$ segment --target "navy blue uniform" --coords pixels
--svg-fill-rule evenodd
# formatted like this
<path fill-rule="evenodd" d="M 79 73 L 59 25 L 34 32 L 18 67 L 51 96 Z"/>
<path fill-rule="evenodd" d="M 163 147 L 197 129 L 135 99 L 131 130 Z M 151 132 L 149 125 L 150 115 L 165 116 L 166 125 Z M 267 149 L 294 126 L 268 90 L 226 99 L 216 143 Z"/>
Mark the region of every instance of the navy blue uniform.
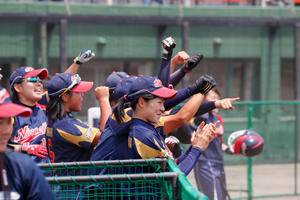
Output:
<path fill-rule="evenodd" d="M 6 153 L 5 160 L 9 185 L 11 192 L 12 197 L 16 195 L 20 195 L 20 200 L 50 200 L 55 199 L 45 178 L 38 167 L 35 164 L 28 156 L 20 153 L 14 152 Z M 0 191 L 2 191 L 1 181 L 0 183 Z"/>
<path fill-rule="evenodd" d="M 93 149 L 92 144 L 94 138 L 99 131 L 99 129 L 92 127 L 90 127 L 83 123 L 79 120 L 74 118 L 71 113 L 67 113 L 67 116 L 61 120 L 57 119 L 53 124 L 49 122 L 47 133 L 47 140 L 49 147 L 50 151 L 50 155 L 55 162 L 64 162 L 85 161 L 89 160 Z"/>
<path fill-rule="evenodd" d="M 217 135 L 202 154 L 199 158 L 194 168 L 194 171 L 197 184 L 199 190 L 205 194 L 209 199 L 214 200 L 221 200 L 226 199 L 225 190 L 226 184 L 224 168 L 223 162 L 222 147 L 222 139 L 223 127 L 221 122 L 217 128 Z M 197 124 L 203 121 L 207 123 L 214 123 L 219 120 L 217 116 L 210 112 L 200 116 L 196 118 Z"/>
<path fill-rule="evenodd" d="M 100 160 L 107 160 L 124 159 L 128 159 L 128 143 L 129 125 L 130 127 L 133 112 L 131 108 L 124 109 L 125 114 L 124 119 L 122 126 L 117 123 L 113 115 L 107 120 L 105 128 L 101 134 L 99 141 L 96 147 L 91 156 L 91 160 L 95 161 Z M 160 123 L 154 127 L 159 131 L 162 136 L 163 131 L 164 121 L 165 117 L 164 116 L 160 118 Z"/>
<path fill-rule="evenodd" d="M 36 144 L 46 146 L 46 142 L 45 137 L 47 126 L 47 122 L 48 120 L 45 113 L 45 106 L 40 104 L 36 104 L 35 106 L 31 107 L 32 111 L 32 115 L 28 117 L 24 117 L 16 116 L 14 117 L 14 121 L 12 137 L 11 139 L 13 143 L 28 144 Z M 37 163 L 42 163 L 49 162 L 49 158 L 43 159 L 36 156 L 31 156 L 32 159 Z M 28 107 L 20 102 L 17 102 L 17 104 L 22 105 Z"/>

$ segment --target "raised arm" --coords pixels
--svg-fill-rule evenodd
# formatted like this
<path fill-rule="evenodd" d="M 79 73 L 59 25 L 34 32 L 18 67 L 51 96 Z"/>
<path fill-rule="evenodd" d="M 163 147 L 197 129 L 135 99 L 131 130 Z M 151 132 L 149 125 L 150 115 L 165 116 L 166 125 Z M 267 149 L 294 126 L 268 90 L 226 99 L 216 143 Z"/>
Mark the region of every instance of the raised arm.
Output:
<path fill-rule="evenodd" d="M 170 74 L 172 74 L 173 73 L 176 66 L 177 65 L 182 65 L 186 63 L 190 58 L 190 57 L 187 52 L 183 51 L 178 52 L 171 60 L 170 69 Z"/>
<path fill-rule="evenodd" d="M 162 84 L 166 87 L 170 86 L 169 85 L 170 73 L 170 63 L 172 54 L 174 49 L 176 45 L 175 41 L 172 37 L 168 37 L 162 41 L 163 51 L 161 61 L 161 65 L 158 77 L 162 82 Z"/>
<path fill-rule="evenodd" d="M 172 131 L 182 126 L 186 123 L 194 116 L 198 109 L 204 98 L 204 95 L 208 93 L 212 88 L 216 86 L 216 84 L 215 80 L 211 77 L 207 75 L 206 75 L 197 80 L 196 83 L 189 87 L 191 91 L 196 91 L 197 93 L 193 96 L 191 98 L 176 114 L 167 116 L 165 119 L 164 124 L 164 134 L 167 134 Z"/>
<path fill-rule="evenodd" d="M 101 87 L 97 87 L 94 92 L 95 92 L 96 99 L 98 100 L 100 107 L 101 116 L 100 114 L 99 124 L 100 122 L 99 128 L 101 132 L 104 130 L 105 125 L 108 118 L 111 115 L 112 111 L 109 102 L 109 88 L 104 86 L 99 86 Z"/>
<path fill-rule="evenodd" d="M 199 55 L 195 55 L 188 59 L 188 61 L 181 66 L 178 70 L 171 74 L 170 79 L 170 84 L 172 84 L 175 88 L 177 85 L 185 75 L 187 73 L 191 72 L 191 70 L 195 68 L 200 62 L 203 58 L 203 55 L 201 54 L 197 54 Z M 172 72 L 172 67 L 171 70 Z"/>
<path fill-rule="evenodd" d="M 75 59 L 74 57 L 74 61 L 68 68 L 65 72 L 65 73 L 69 73 L 76 74 L 78 71 L 80 65 L 87 62 L 95 56 L 95 55 L 91 50 L 85 49 L 84 50 L 83 49 Z"/>

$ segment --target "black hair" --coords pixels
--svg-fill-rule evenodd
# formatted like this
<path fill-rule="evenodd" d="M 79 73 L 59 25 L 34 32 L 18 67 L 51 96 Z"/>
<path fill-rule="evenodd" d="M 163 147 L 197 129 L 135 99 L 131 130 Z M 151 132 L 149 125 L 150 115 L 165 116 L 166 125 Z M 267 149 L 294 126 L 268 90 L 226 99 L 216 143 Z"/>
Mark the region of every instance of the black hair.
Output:
<path fill-rule="evenodd" d="M 61 97 L 57 96 L 53 97 L 50 97 L 50 100 L 47 105 L 46 112 L 47 117 L 49 122 L 53 123 L 58 119 L 62 119 L 66 116 L 66 112 L 64 108 L 63 102 Z M 69 91 L 65 93 L 70 95 L 72 95 L 72 92 Z"/>
<path fill-rule="evenodd" d="M 111 89 L 110 87 L 109 92 L 109 102 L 111 103 L 116 101 L 114 95 L 114 89 Z"/>
<path fill-rule="evenodd" d="M 11 95 L 11 99 L 13 103 L 16 103 L 18 100 L 18 95 L 16 91 L 14 90 L 16 89 L 12 89 Z"/>
<path fill-rule="evenodd" d="M 127 102 L 127 100 L 123 97 L 118 100 L 116 104 L 113 108 L 113 115 L 114 115 L 117 122 L 120 126 L 123 122 L 125 113 L 124 114 L 124 110 L 125 106 L 124 106 Z M 148 93 L 143 95 L 139 97 L 133 98 L 135 99 L 130 100 L 130 105 L 133 110 L 137 109 L 136 108 L 137 102 L 138 104 L 138 99 L 141 97 L 147 102 L 150 100 L 157 98 L 158 97 L 152 94 Z"/>
<path fill-rule="evenodd" d="M 11 99 L 13 103 L 16 103 L 19 99 L 18 94 L 15 89 L 14 86 L 16 84 L 20 84 L 24 81 L 22 79 L 18 81 L 14 83 L 14 84 L 11 88 L 12 93 L 11 94 Z"/>

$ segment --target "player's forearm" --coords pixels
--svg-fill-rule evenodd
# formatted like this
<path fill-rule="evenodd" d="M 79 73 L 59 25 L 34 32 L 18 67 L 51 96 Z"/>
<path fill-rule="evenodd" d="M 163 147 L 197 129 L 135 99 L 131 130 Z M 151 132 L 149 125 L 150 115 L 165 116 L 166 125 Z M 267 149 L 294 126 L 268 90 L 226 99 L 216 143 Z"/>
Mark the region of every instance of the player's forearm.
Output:
<path fill-rule="evenodd" d="M 202 152 L 202 150 L 198 147 L 192 147 L 188 154 L 185 157 L 181 162 L 177 164 L 180 170 L 186 175 L 190 174 L 189 173 L 193 168 L 198 159 Z"/>
<path fill-rule="evenodd" d="M 172 74 L 173 73 L 176 66 L 177 65 L 175 61 L 176 58 L 173 57 L 171 60 L 170 67 L 170 74 Z"/>
<path fill-rule="evenodd" d="M 215 101 L 208 101 L 210 102 L 205 102 L 201 103 L 201 104 L 198 110 L 195 115 L 196 116 L 198 116 L 211 111 L 212 110 L 216 108 L 215 105 Z"/>
<path fill-rule="evenodd" d="M 71 64 L 65 72 L 66 73 L 78 74 L 77 73 L 80 65 L 76 63 L 72 63 L 72 66 Z"/>
<path fill-rule="evenodd" d="M 170 84 L 174 85 L 172 86 L 174 87 L 178 86 L 177 85 L 185 75 L 186 73 L 184 71 L 184 64 L 183 67 L 179 68 L 178 70 L 171 74 L 170 79 Z"/>
<path fill-rule="evenodd" d="M 164 126 L 163 128 L 164 134 L 167 134 L 176 129 L 182 126 L 188 122 L 194 115 L 198 109 L 198 108 L 203 100 L 204 97 L 205 96 L 199 93 L 192 96 L 190 100 L 179 110 L 176 114 L 167 116 L 165 117 Z"/>
<path fill-rule="evenodd" d="M 100 113 L 101 113 L 100 117 L 99 122 L 100 123 L 99 128 L 101 132 L 104 130 L 106 122 L 108 118 L 112 113 L 111 106 L 110 106 L 108 98 L 104 98 L 106 99 L 103 99 L 99 101 L 100 109 Z"/>
<path fill-rule="evenodd" d="M 191 96 L 190 91 L 188 88 L 183 88 L 185 89 L 178 90 L 178 92 L 175 98 L 174 99 L 166 100 L 164 103 L 165 110 L 168 110 L 177 105 L 183 101 Z"/>
<path fill-rule="evenodd" d="M 192 118 L 196 113 L 204 98 L 204 95 L 203 95 L 199 93 L 194 95 L 193 95 L 189 101 L 180 109 L 176 115 L 179 115 L 184 123 L 184 124 Z"/>
<path fill-rule="evenodd" d="M 191 151 L 192 147 L 191 145 L 189 148 L 176 159 L 176 163 L 178 164 L 182 162 L 189 153 Z"/>
<path fill-rule="evenodd" d="M 161 59 L 161 65 L 160 70 L 158 76 L 158 77 L 162 82 L 163 86 L 167 87 L 169 86 L 170 76 L 170 60 Z"/>

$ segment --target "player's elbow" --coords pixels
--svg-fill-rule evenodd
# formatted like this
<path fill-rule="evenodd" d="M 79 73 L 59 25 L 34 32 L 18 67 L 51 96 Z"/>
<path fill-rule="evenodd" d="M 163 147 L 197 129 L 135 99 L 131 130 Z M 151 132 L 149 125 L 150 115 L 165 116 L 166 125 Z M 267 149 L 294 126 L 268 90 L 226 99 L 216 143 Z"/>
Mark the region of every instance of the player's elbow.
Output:
<path fill-rule="evenodd" d="M 191 117 L 188 115 L 182 115 L 178 116 L 178 120 L 177 120 L 179 124 L 180 122 L 181 126 L 185 124 L 189 121 Z"/>

